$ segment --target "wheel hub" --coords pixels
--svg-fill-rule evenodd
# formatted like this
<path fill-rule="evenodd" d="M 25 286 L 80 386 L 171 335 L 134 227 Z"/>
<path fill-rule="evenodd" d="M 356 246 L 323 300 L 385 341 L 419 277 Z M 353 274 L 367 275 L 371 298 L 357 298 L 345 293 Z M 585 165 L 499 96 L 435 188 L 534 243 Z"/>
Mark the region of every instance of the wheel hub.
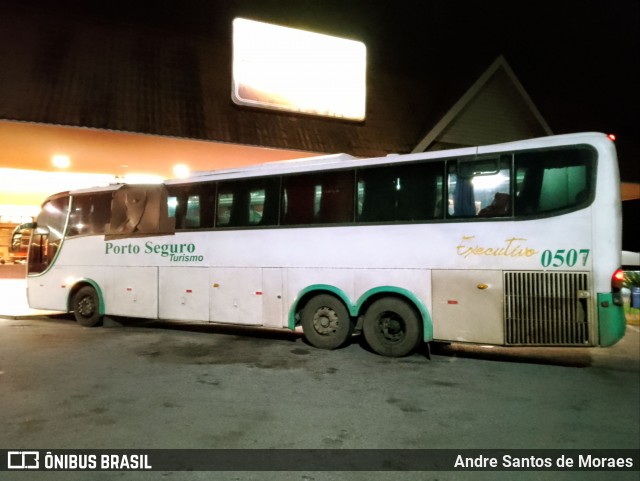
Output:
<path fill-rule="evenodd" d="M 92 315 L 95 307 L 93 302 L 90 297 L 84 297 L 79 301 L 78 306 L 78 310 L 82 316 L 88 317 Z"/>
<path fill-rule="evenodd" d="M 394 342 L 400 341 L 404 337 L 405 331 L 403 320 L 389 314 L 385 314 L 380 320 L 380 331 L 383 335 L 385 339 Z"/>
<path fill-rule="evenodd" d="M 335 311 L 327 307 L 323 307 L 316 312 L 313 319 L 313 325 L 316 332 L 322 335 L 329 335 L 335 333 L 339 324 L 339 319 Z"/>

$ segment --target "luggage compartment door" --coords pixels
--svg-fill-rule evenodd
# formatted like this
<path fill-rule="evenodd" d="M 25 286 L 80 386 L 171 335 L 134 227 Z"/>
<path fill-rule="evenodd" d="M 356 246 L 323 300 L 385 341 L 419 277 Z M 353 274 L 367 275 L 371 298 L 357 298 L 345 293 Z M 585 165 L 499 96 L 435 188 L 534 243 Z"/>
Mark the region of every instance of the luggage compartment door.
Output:
<path fill-rule="evenodd" d="M 494 344 L 504 344 L 503 299 L 503 272 L 496 270 L 433 270 L 432 274 L 434 339 L 441 340 Z"/>
<path fill-rule="evenodd" d="M 160 269 L 159 280 L 159 315 L 160 319 L 184 321 L 205 322 L 209 321 L 209 294 L 210 288 L 207 268 L 193 267 L 169 267 Z"/>
<path fill-rule="evenodd" d="M 262 283 L 262 269 L 258 268 L 212 268 L 210 281 L 213 288 L 210 307 L 210 321 L 220 323 L 254 325 L 262 325 L 263 288 Z"/>

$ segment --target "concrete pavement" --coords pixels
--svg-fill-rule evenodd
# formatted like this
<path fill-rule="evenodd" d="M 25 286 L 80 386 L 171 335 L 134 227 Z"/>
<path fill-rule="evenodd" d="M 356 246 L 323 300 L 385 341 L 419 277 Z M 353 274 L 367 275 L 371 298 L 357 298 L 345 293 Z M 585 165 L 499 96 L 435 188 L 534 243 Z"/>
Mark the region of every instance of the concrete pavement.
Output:
<path fill-rule="evenodd" d="M 113 329 L 85 329 L 70 320 L 27 307 L 25 279 L 0 279 L 0 362 L 0 375 L 3 386 L 0 445 L 10 450 L 16 447 L 56 449 L 247 448 L 450 448 L 638 448 L 638 383 L 640 368 L 640 328 L 629 324 L 625 338 L 611 348 L 506 348 L 454 344 L 433 346 L 431 362 L 418 354 L 403 359 L 383 358 L 361 349 L 357 342 L 337 351 L 312 350 L 298 334 L 229 327 L 171 325 L 167 322 Z M 41 473 L 20 473 L 22 479 L 76 481 L 115 479 L 156 480 L 331 481 L 506 480 L 521 479 L 541 481 L 549 478 L 550 472 L 354 472 L 269 472 Z M 555 480 L 637 479 L 637 473 L 552 472 Z"/>
<path fill-rule="evenodd" d="M 22 317 L 33 317 L 50 315 L 59 313 L 56 311 L 51 311 L 32 309 L 28 306 L 26 288 L 26 279 L 0 279 L 0 318 L 16 319 Z"/>

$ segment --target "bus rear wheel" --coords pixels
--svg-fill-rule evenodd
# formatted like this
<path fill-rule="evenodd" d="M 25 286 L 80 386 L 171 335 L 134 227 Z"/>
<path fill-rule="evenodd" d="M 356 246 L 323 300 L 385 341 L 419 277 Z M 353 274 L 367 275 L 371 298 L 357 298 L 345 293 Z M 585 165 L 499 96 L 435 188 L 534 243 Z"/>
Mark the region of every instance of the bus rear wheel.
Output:
<path fill-rule="evenodd" d="M 73 297 L 73 305 L 74 317 L 79 324 L 86 327 L 92 327 L 100 325 L 102 322 L 102 317 L 99 311 L 99 298 L 95 289 L 90 286 L 84 286 L 77 291 Z"/>
<path fill-rule="evenodd" d="M 315 347 L 323 349 L 335 349 L 344 345 L 353 332 L 353 324 L 346 308 L 342 302 L 333 296 L 323 294 L 312 297 L 303 309 L 301 317 L 301 324 L 303 329 L 303 333 L 308 342 Z"/>
<path fill-rule="evenodd" d="M 409 354 L 416 349 L 422 338 L 422 326 L 419 317 L 413 307 L 403 300 L 395 298 L 384 298 L 374 302 L 365 312 L 363 330 L 364 337 L 369 346 L 378 354 L 390 357 L 401 357 Z"/>

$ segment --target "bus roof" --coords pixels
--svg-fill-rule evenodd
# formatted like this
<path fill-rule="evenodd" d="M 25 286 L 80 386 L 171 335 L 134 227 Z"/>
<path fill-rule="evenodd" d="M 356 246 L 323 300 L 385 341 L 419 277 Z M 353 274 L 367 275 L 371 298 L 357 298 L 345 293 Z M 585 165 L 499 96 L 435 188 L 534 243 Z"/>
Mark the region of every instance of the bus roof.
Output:
<path fill-rule="evenodd" d="M 316 156 L 270 162 L 242 167 L 216 170 L 194 173 L 191 177 L 180 179 L 171 179 L 164 182 L 167 184 L 184 183 L 188 183 L 192 181 L 215 180 L 222 178 L 244 177 L 248 174 L 254 174 L 263 175 L 293 171 L 298 170 L 296 167 L 306 171 L 311 167 L 325 168 L 334 165 L 338 166 L 346 162 L 357 160 L 357 158 L 345 153 L 340 153 L 321 156 Z"/>
<path fill-rule="evenodd" d="M 357 158 L 345 153 L 324 156 L 303 158 L 272 162 L 232 169 L 228 169 L 197 173 L 188 178 L 166 180 L 165 184 L 169 185 L 218 180 L 284 174 L 290 174 L 323 170 L 337 170 L 348 167 L 367 166 L 390 163 L 443 157 L 454 155 L 471 155 L 476 152 L 477 147 L 466 147 L 461 149 L 413 154 L 390 154 L 384 157 L 370 158 Z"/>
<path fill-rule="evenodd" d="M 445 157 L 469 156 L 484 152 L 513 150 L 546 146 L 564 145 L 608 140 L 605 134 L 592 132 L 586 133 L 569 134 L 522 140 L 485 146 L 474 146 L 455 149 L 404 154 L 389 154 L 383 157 L 365 158 L 357 158 L 345 153 L 301 158 L 281 161 L 275 161 L 266 163 L 235 168 L 198 172 L 187 178 L 166 180 L 163 184 L 174 185 L 250 177 L 259 177 L 273 175 L 291 174 L 323 170 L 337 170 L 347 167 L 372 166 L 400 162 L 409 162 L 430 159 L 437 159 Z M 125 183 L 115 183 L 105 186 L 82 189 L 71 191 L 71 195 L 87 193 L 115 191 Z"/>
<path fill-rule="evenodd" d="M 371 166 L 399 162 L 409 162 L 430 159 L 437 159 L 445 157 L 470 156 L 493 151 L 497 152 L 530 148 L 537 148 L 591 142 L 609 141 L 605 134 L 592 132 L 551 136 L 534 139 L 528 139 L 484 146 L 471 146 L 454 149 L 404 154 L 389 154 L 383 157 L 365 158 L 357 158 L 345 153 L 272 162 L 238 168 L 196 173 L 189 178 L 165 180 L 166 185 L 240 178 L 247 177 L 256 177 L 321 170 L 336 170 L 347 167 Z"/>

